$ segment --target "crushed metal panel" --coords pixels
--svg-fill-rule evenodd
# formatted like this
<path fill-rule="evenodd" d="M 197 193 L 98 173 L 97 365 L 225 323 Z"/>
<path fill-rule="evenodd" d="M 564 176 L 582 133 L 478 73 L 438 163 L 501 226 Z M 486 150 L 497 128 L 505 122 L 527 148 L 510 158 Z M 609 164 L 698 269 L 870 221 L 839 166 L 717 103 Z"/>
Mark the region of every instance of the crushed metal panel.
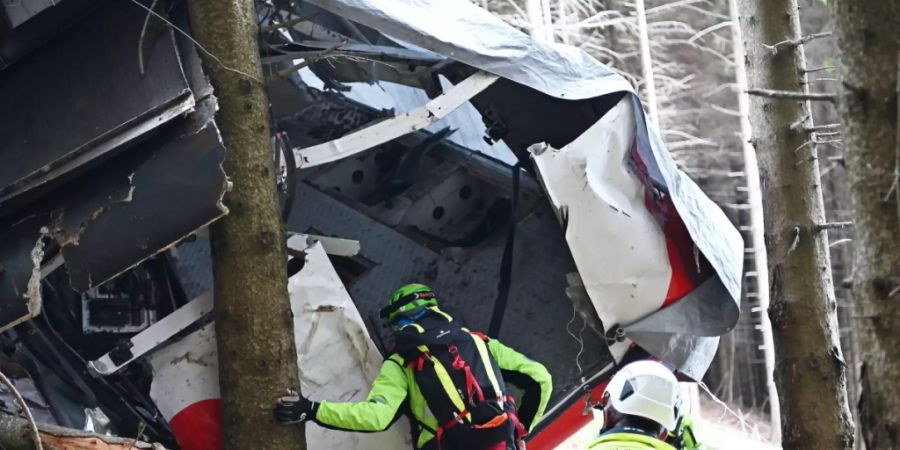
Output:
<path fill-rule="evenodd" d="M 487 131 L 480 114 L 471 103 L 466 103 L 439 122 L 426 129 L 435 132 L 447 125 L 457 131 L 447 139 L 472 151 L 484 154 L 510 165 L 516 162 L 515 156 L 503 141 L 486 142 Z M 349 83 L 350 91 L 343 93 L 343 97 L 360 103 L 376 110 L 389 110 L 399 115 L 416 108 L 430 100 L 423 89 L 381 80 L 374 84 L 361 83 Z M 322 90 L 325 86 L 324 82 L 308 69 L 297 72 L 304 85 L 294 89 L 296 91 L 310 87 Z M 453 87 L 441 76 L 441 85 L 444 91 Z M 276 96 L 270 95 L 274 106 L 280 103 Z M 489 88 L 483 95 L 493 91 Z"/>
<path fill-rule="evenodd" d="M 343 286 L 320 243 L 315 243 L 306 249 L 305 242 L 295 241 L 295 248 L 306 252 L 306 262 L 302 270 L 289 279 L 289 290 L 294 321 L 295 339 L 302 389 L 305 394 L 315 399 L 335 399 L 339 401 L 363 401 L 371 383 L 377 375 L 383 359 L 367 332 L 361 316 Z M 221 448 L 220 397 L 214 324 L 209 323 L 184 338 L 160 349 L 148 357 L 155 373 L 149 394 L 171 426 L 182 450 L 208 450 Z M 384 433 L 350 433 L 326 429 L 313 425 L 306 426 L 307 440 L 311 448 L 329 448 L 355 450 L 411 448 L 409 424 L 402 418 Z"/>
<path fill-rule="evenodd" d="M 66 200 L 54 212 L 50 231 L 60 246 L 73 288 L 80 291 L 96 286 L 146 259 L 227 213 L 221 200 L 226 190 L 227 180 L 222 166 L 225 150 L 215 123 L 212 119 L 214 105 L 206 105 L 187 122 L 167 133 L 151 138 L 134 151 L 104 166 L 107 176 L 94 177 L 81 185 L 80 193 Z M 116 252 L 109 251 L 109 245 L 115 245 Z"/>
<path fill-rule="evenodd" d="M 311 167 L 338 160 L 366 150 L 404 135 L 427 127 L 449 114 L 495 82 L 499 78 L 490 74 L 479 72 L 472 75 L 441 95 L 422 106 L 400 116 L 382 121 L 334 140 L 310 147 L 294 149 L 298 168 Z"/>
<path fill-rule="evenodd" d="M 627 156 L 631 147 L 634 116 L 626 99 L 574 142 L 560 150 L 545 146 L 533 146 L 532 155 L 540 178 L 566 233 L 566 238 L 580 273 L 583 284 L 606 330 L 630 324 L 662 307 L 672 274 L 668 261 L 665 239 L 658 224 L 645 205 L 645 188 L 627 166 Z"/>
<path fill-rule="evenodd" d="M 310 0 L 313 4 L 386 34 L 446 56 L 486 72 L 493 73 L 545 95 L 566 100 L 596 99 L 607 94 L 625 92 L 637 106 L 639 102 L 632 86 L 622 77 L 581 50 L 574 47 L 537 42 L 485 10 L 466 0 L 424 0 L 413 2 L 374 0 Z M 635 107 L 637 152 L 646 166 L 656 187 L 666 190 L 693 240 L 721 278 L 732 300 L 737 302 L 740 297 L 740 281 L 743 263 L 741 236 L 721 210 L 685 175 L 678 170 L 655 128 L 647 125 L 643 110 Z M 579 105 L 573 103 L 570 115 L 597 114 L 592 111 L 578 111 Z M 485 92 L 486 96 L 504 83 L 500 82 Z M 440 21 L 422 20 L 423 17 L 442 17 Z M 551 121 L 567 120 L 556 114 Z M 517 104 L 517 98 L 511 97 L 506 100 Z M 543 112 L 528 110 L 537 114 Z"/>
<path fill-rule="evenodd" d="M 85 175 L 71 188 L 56 192 L 5 220 L 0 233 L 0 265 L 10 268 L 0 274 L 0 328 L 25 318 L 28 303 L 23 300 L 23 293 L 27 292 L 28 272 L 38 233 L 44 228 L 59 247 L 74 290 L 83 291 L 96 286 L 148 258 L 227 213 L 221 201 L 227 187 L 227 179 L 222 167 L 225 150 L 212 117 L 216 105 L 209 99 L 190 118 L 142 143 L 135 151 L 120 155 Z"/>
<path fill-rule="evenodd" d="M 623 328 L 627 336 L 647 350 L 681 368 L 692 377 L 701 378 L 715 354 L 717 339 L 699 339 L 721 335 L 733 327 L 739 315 L 739 306 L 729 299 L 728 291 L 719 277 L 712 276 L 683 296 L 673 296 L 672 286 L 677 275 L 674 271 L 671 238 L 648 207 L 648 193 L 631 164 L 635 130 L 634 103 L 626 96 L 598 122 L 570 144 L 559 150 L 543 144 L 531 147 L 532 156 L 544 187 L 565 230 L 568 244 L 577 265 L 585 288 L 606 330 Z"/>
<path fill-rule="evenodd" d="M 561 98 L 576 99 L 592 98 L 613 92 L 633 90 L 632 86 L 622 77 L 580 49 L 536 41 L 474 3 L 464 0 L 420 0 L 416 2 L 375 0 L 310 0 L 309 2 L 345 18 L 377 30 L 383 33 L 472 66 Z"/>
<path fill-rule="evenodd" d="M 583 102 L 559 102 L 566 111 L 548 116 L 544 110 L 522 107 L 518 96 L 494 96 L 500 114 L 492 114 L 489 98 L 506 84 L 520 84 L 528 88 L 528 95 L 553 97 L 559 100 L 600 100 L 608 94 L 627 93 L 623 102 L 631 102 L 633 120 L 616 132 L 633 134 L 627 158 L 648 195 L 646 209 L 652 212 L 658 226 L 665 230 L 665 249 L 674 275 L 692 274 L 690 282 L 678 287 L 693 290 L 710 274 L 720 280 L 715 297 L 726 312 L 719 322 L 729 328 L 737 314 L 743 261 L 741 236 L 721 211 L 688 177 L 678 170 L 655 128 L 648 124 L 632 86 L 621 77 L 580 50 L 572 47 L 537 42 L 469 2 L 461 0 L 424 0 L 412 3 L 380 0 L 310 0 L 315 4 L 369 27 L 514 82 L 500 81 L 473 102 L 487 120 L 509 125 L 507 139 L 520 139 L 520 114 L 503 113 L 504 109 L 526 111 L 538 117 L 553 117 L 552 123 L 567 123 L 576 117 L 588 130 L 605 112 L 594 108 L 584 108 Z M 520 151 L 523 144 L 546 142 L 560 149 L 570 142 L 552 142 L 549 136 L 533 135 L 530 142 L 507 142 L 514 151 Z M 609 310 L 608 298 L 596 297 L 584 272 L 595 269 L 580 265 L 592 301 Z M 661 303 L 684 296 L 687 291 L 670 298 L 670 291 L 648 303 Z M 598 153 L 605 151 L 603 143 L 597 143 L 589 150 Z M 444 20 L 434 22 L 420 19 L 436 14 Z M 643 271 L 635 271 L 629 277 L 640 277 Z M 604 242 L 597 242 L 596 249 L 602 249 Z M 576 202 L 574 197 L 565 199 L 566 203 Z M 694 273 L 689 270 L 695 266 L 699 269 Z"/>
<path fill-rule="evenodd" d="M 147 34 L 144 55 L 145 75 L 140 74 L 135 46 L 121 45 L 126 41 L 138 42 L 146 13 L 128 2 L 113 2 L 106 8 L 86 18 L 71 29 L 64 38 L 57 38 L 32 55 L 0 73 L 0 95 L 5 105 L 0 112 L 0 205 L 5 205 L 12 197 L 41 186 L 80 167 L 93 163 L 104 154 L 124 149 L 121 145 L 193 109 L 194 100 L 181 66 L 172 31 L 167 29 Z"/>

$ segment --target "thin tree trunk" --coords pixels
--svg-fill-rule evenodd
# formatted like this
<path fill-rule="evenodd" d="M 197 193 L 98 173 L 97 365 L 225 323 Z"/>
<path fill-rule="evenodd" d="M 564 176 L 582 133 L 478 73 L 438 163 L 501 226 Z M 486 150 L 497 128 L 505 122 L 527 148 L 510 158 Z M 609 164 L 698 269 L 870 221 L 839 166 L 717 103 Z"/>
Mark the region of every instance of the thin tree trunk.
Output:
<path fill-rule="evenodd" d="M 754 129 L 753 142 L 760 160 L 761 177 L 765 199 L 766 237 L 771 277 L 771 304 L 769 312 L 776 345 L 776 364 L 775 379 L 781 399 L 783 447 L 787 449 L 848 450 L 853 447 L 853 427 L 847 402 L 845 365 L 840 346 L 827 236 L 823 226 L 825 217 L 816 150 L 803 126 L 811 125 L 809 101 L 755 96 L 750 101 L 750 120 Z M 763 45 L 801 38 L 797 0 L 755 0 L 739 2 L 740 24 L 744 36 L 749 83 L 752 88 L 800 92 L 807 92 L 803 46 L 784 47 L 774 54 Z"/>
<path fill-rule="evenodd" d="M 890 449 L 900 447 L 900 355 L 900 242 L 900 219 L 898 213 L 897 169 L 900 140 L 898 125 L 898 53 L 900 49 L 900 4 L 896 1 L 842 1 L 836 3 L 835 17 L 837 22 L 843 85 L 840 105 L 845 153 L 856 232 L 856 255 L 853 273 L 853 297 L 857 304 L 857 323 L 862 355 L 860 409 L 861 434 L 868 449 Z"/>
<path fill-rule="evenodd" d="M 526 0 L 525 5 L 525 11 L 528 16 L 528 20 L 531 25 L 530 36 L 539 41 L 551 42 L 554 40 L 549 0 Z"/>
<path fill-rule="evenodd" d="M 541 0 L 525 0 L 525 10 L 531 27 L 530 32 L 530 36 L 537 40 L 545 40 L 546 33 L 544 27 L 543 8 Z"/>
<path fill-rule="evenodd" d="M 541 0 L 541 5 L 543 21 L 544 32 L 545 32 L 544 40 L 548 42 L 555 42 L 556 39 L 553 24 L 551 4 L 550 5 L 551 0 Z"/>
<path fill-rule="evenodd" d="M 258 30 L 253 0 L 189 0 L 189 9 L 193 33 L 201 45 L 217 57 L 204 60 L 221 107 L 216 117 L 228 152 L 225 167 L 234 187 L 225 199 L 230 213 L 210 228 L 214 280 L 216 329 L 218 348 L 222 411 L 223 442 L 225 450 L 268 449 L 277 450 L 306 448 L 303 428 L 279 425 L 274 421 L 271 411 L 274 401 L 287 387 L 299 387 L 297 360 L 287 286 L 286 252 L 283 226 L 278 212 L 273 162 L 270 151 L 268 103 L 263 84 L 257 42 Z"/>
<path fill-rule="evenodd" d="M 756 281 L 760 331 L 762 336 L 769 404 L 770 420 L 773 441 L 777 442 L 781 441 L 781 431 L 780 402 L 774 380 L 774 371 L 775 363 L 772 327 L 768 314 L 770 300 L 768 262 L 764 235 L 765 231 L 762 196 L 756 150 L 751 143 L 752 130 L 749 118 L 750 110 L 750 98 L 746 92 L 749 88 L 744 63 L 746 53 L 744 47 L 739 20 L 737 0 L 729 0 L 732 27 L 733 53 L 738 96 L 745 177 L 747 181 L 748 202 L 750 207 L 750 223 L 751 245 L 753 251 L 754 267 L 757 273 Z"/>
<path fill-rule="evenodd" d="M 637 17 L 642 68 L 642 74 L 644 81 L 648 111 L 651 120 L 657 127 L 661 127 L 659 119 L 658 106 L 655 87 L 655 79 L 653 70 L 648 28 L 644 0 L 635 0 L 635 5 Z"/>
<path fill-rule="evenodd" d="M 570 35 L 568 27 L 569 21 L 568 14 L 569 4 L 569 0 L 557 0 L 557 17 L 556 22 L 559 27 L 560 42 L 564 44 L 570 44 Z"/>

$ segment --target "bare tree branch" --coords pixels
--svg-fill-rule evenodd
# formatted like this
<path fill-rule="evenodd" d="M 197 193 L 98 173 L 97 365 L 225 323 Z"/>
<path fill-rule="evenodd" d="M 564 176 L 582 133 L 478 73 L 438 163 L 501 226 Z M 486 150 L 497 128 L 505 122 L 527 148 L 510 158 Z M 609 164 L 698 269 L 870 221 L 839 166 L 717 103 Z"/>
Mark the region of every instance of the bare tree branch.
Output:
<path fill-rule="evenodd" d="M 800 100 L 821 101 L 836 102 L 836 95 L 828 93 L 808 93 L 788 91 L 784 91 L 761 89 L 750 89 L 746 92 L 750 95 L 767 97 L 779 99 Z"/>
<path fill-rule="evenodd" d="M 735 117 L 741 117 L 741 116 L 740 112 L 733 110 L 725 108 L 715 104 L 711 104 L 710 107 L 714 110 L 723 114 L 724 114 Z"/>
<path fill-rule="evenodd" d="M 811 114 L 805 114 L 801 119 L 796 122 L 792 123 L 790 127 L 791 130 L 796 130 L 798 129 L 811 118 Z"/>
<path fill-rule="evenodd" d="M 821 67 L 809 68 L 805 69 L 804 72 L 807 73 L 812 73 L 816 72 L 825 71 L 835 70 L 838 69 L 834 66 L 819 66 Z"/>
<path fill-rule="evenodd" d="M 805 131 L 810 132 L 815 132 L 827 130 L 831 130 L 840 129 L 842 125 L 840 124 L 828 124 L 824 125 L 821 125 L 809 127 L 805 127 Z"/>
<path fill-rule="evenodd" d="M 824 32 L 820 33 L 816 33 L 811 35 L 804 36 L 798 39 L 792 40 L 782 41 L 772 45 L 763 44 L 763 46 L 772 52 L 773 55 L 777 54 L 780 48 L 795 48 L 815 39 L 831 36 L 832 32 Z"/>
<path fill-rule="evenodd" d="M 694 34 L 687 42 L 691 44 L 705 36 L 705 35 L 716 31 L 723 28 L 727 28 L 733 26 L 733 22 L 729 21 L 725 21 L 711 26 Z"/>
<path fill-rule="evenodd" d="M 827 223 L 817 224 L 813 227 L 816 232 L 819 232 L 827 230 L 836 229 L 842 229 L 854 226 L 853 222 L 829 222 Z"/>

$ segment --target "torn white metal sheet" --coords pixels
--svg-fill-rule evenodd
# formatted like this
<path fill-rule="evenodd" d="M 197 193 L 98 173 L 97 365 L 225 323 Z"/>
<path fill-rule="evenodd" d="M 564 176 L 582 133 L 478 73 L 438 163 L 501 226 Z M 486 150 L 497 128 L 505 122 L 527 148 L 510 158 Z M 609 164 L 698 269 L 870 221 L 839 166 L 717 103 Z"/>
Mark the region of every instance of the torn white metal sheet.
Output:
<path fill-rule="evenodd" d="M 565 230 L 567 241 L 587 292 L 606 330 L 624 329 L 628 337 L 656 356 L 666 360 L 691 376 L 701 377 L 714 356 L 718 339 L 713 337 L 727 332 L 737 319 L 737 305 L 721 299 L 721 293 L 725 291 L 718 277 L 712 277 L 683 297 L 673 299 L 669 292 L 673 284 L 672 260 L 663 229 L 646 205 L 647 193 L 645 187 L 634 174 L 629 157 L 633 147 L 635 124 L 634 103 L 626 96 L 597 123 L 565 148 L 557 149 L 541 144 L 533 146 L 530 150 L 542 183 Z"/>
<path fill-rule="evenodd" d="M 627 158 L 633 140 L 634 118 L 629 100 L 625 99 L 570 145 L 558 150 L 540 144 L 530 149 L 542 183 L 565 229 L 566 238 L 584 285 L 606 330 L 629 324 L 659 309 L 665 299 L 671 275 L 663 232 L 644 204 L 645 189 L 628 167 Z"/>
<path fill-rule="evenodd" d="M 440 120 L 467 102 L 473 97 L 487 88 L 497 80 L 497 76 L 478 71 L 441 95 L 422 106 L 397 117 L 385 120 L 337 139 L 310 147 L 294 149 L 299 168 L 312 167 L 341 159 L 366 150 L 412 132 L 426 128 Z"/>
<path fill-rule="evenodd" d="M 311 398 L 350 401 L 363 400 L 383 361 L 360 316 L 332 266 L 321 244 L 313 243 L 310 247 L 299 246 L 294 249 L 306 251 L 306 262 L 302 270 L 288 280 L 303 393 Z M 210 323 L 199 330 L 153 353 L 148 360 L 155 370 L 150 395 L 171 427 L 182 450 L 221 450 L 220 397 L 214 324 Z M 310 449 L 402 449 L 411 447 L 408 421 L 404 419 L 397 422 L 387 431 L 380 433 L 350 433 L 325 429 L 314 425 L 306 426 L 307 439 Z"/>
<path fill-rule="evenodd" d="M 310 0 L 311 3 L 348 19 L 370 27 L 390 36 L 533 88 L 555 97 L 570 99 L 584 99 L 621 91 L 631 92 L 633 88 L 625 79 L 581 50 L 574 47 L 536 41 L 475 4 L 465 0 L 421 0 L 413 2 L 402 0 Z"/>
<path fill-rule="evenodd" d="M 220 396 L 214 323 L 208 323 L 197 331 L 188 335 L 181 340 L 165 347 L 151 355 L 149 361 L 153 369 L 153 379 L 150 390 L 150 396 L 162 415 L 169 423 L 176 440 L 183 450 L 222 450 L 220 407 Z"/>

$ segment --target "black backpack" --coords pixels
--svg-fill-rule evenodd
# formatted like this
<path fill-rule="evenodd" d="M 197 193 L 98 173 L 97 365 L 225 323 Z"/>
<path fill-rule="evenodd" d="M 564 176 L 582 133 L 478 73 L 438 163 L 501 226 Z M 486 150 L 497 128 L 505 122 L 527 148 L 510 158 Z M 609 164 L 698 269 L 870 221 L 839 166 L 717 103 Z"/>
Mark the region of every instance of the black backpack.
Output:
<path fill-rule="evenodd" d="M 462 327 L 450 316 L 435 308 L 430 308 L 425 316 L 395 333 L 396 350 L 413 371 L 414 377 L 429 408 L 439 424 L 438 429 L 433 430 L 440 450 L 446 443 L 450 448 L 476 450 L 514 439 L 518 448 L 523 448 L 520 444 L 525 432 L 515 413 L 516 409 L 513 399 L 508 394 L 498 365 L 488 348 L 488 338 L 482 333 L 469 331 Z"/>

